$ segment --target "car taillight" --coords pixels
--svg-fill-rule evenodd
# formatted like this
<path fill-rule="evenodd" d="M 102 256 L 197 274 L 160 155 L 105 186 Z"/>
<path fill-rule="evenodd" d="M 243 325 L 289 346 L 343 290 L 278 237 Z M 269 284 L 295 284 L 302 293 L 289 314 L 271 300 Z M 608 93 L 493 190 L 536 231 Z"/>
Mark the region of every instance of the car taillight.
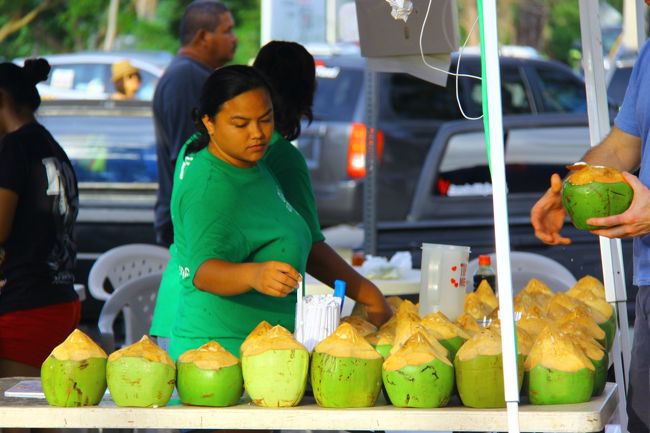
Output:
<path fill-rule="evenodd" d="M 361 123 L 353 123 L 352 126 L 348 144 L 347 171 L 349 177 L 354 178 L 363 178 L 366 174 L 366 169 L 365 165 L 366 157 L 366 139 L 367 129 L 365 124 Z M 383 131 L 377 129 L 376 138 L 377 159 L 380 160 L 383 152 L 383 141 L 384 143 Z"/>

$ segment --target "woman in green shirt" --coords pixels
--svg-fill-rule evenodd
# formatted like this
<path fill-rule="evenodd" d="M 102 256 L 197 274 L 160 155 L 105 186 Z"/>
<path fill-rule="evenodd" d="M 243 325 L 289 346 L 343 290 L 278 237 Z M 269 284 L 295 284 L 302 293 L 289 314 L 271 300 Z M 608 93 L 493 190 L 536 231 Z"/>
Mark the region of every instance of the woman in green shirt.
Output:
<path fill-rule="evenodd" d="M 312 241 L 309 229 L 303 218 L 286 200 L 281 189 L 262 161 L 273 132 L 274 114 L 268 84 L 258 71 L 248 66 L 235 65 L 216 70 L 206 81 L 195 118 L 200 121 L 201 132 L 200 139 L 184 144 L 175 171 L 171 203 L 171 215 L 174 228 L 174 246 L 171 250 L 172 257 L 160 287 L 180 287 L 169 350 L 174 359 L 187 350 L 195 348 L 211 340 L 216 340 L 233 354 L 238 354 L 240 344 L 249 332 L 262 320 L 293 329 L 295 318 L 296 288 L 301 282 Z"/>

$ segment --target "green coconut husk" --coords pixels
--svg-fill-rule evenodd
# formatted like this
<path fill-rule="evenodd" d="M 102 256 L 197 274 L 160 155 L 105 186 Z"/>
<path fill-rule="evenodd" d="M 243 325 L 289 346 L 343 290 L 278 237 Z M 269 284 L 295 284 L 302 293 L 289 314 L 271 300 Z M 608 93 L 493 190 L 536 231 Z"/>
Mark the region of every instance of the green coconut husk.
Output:
<path fill-rule="evenodd" d="M 374 405 L 382 386 L 382 368 L 383 358 L 365 359 L 361 358 L 339 357 L 315 351 L 312 355 L 311 370 L 311 383 L 317 404 L 322 407 L 350 408 L 361 407 L 370 407 Z"/>
<path fill-rule="evenodd" d="M 589 401 L 594 391 L 594 370 L 585 368 L 572 372 L 567 372 L 549 369 L 538 364 L 529 371 L 529 400 L 531 404 L 539 405 L 579 403 Z"/>
<path fill-rule="evenodd" d="M 41 366 L 41 381 L 44 394 L 48 403 L 53 406 L 68 407 L 88 406 L 97 405 L 101 400 L 107 387 L 106 378 L 106 358 L 92 358 L 79 361 L 67 360 L 58 360 L 51 354 Z"/>
<path fill-rule="evenodd" d="M 235 405 L 240 399 L 243 393 L 243 378 L 241 365 L 237 364 L 218 369 L 204 369 L 199 367 L 193 363 L 187 363 L 179 362 L 177 365 L 177 387 L 180 399 L 185 404 L 200 406 L 207 406 L 222 407 Z"/>
<path fill-rule="evenodd" d="M 156 407 L 165 406 L 169 401 L 174 389 L 176 373 L 175 368 L 165 363 L 150 361 L 144 358 L 124 356 L 114 360 L 109 359 L 106 369 L 107 384 L 112 398 L 116 405 L 122 407 Z"/>
<path fill-rule="evenodd" d="M 242 370 L 246 391 L 256 405 L 266 407 L 291 407 L 299 404 L 304 394 L 307 381 L 309 366 L 309 352 L 304 349 L 282 349 L 280 350 L 268 350 L 260 354 L 250 356 L 245 354 L 242 358 Z"/>
<path fill-rule="evenodd" d="M 395 371 L 383 371 L 382 376 L 386 390 L 392 404 L 397 407 L 430 408 L 443 407 L 447 405 L 453 390 L 454 380 L 454 367 L 435 359 L 428 363 L 416 366 L 409 365 Z"/>
<path fill-rule="evenodd" d="M 503 372 L 503 361 L 502 354 L 495 355 L 479 355 L 472 359 L 463 361 L 456 357 L 454 364 L 456 375 L 456 383 L 463 405 L 475 408 L 501 408 L 506 407 L 504 391 Z M 523 370 L 524 356 L 519 354 L 517 359 L 518 367 L 518 381 L 520 390 L 523 380 Z"/>

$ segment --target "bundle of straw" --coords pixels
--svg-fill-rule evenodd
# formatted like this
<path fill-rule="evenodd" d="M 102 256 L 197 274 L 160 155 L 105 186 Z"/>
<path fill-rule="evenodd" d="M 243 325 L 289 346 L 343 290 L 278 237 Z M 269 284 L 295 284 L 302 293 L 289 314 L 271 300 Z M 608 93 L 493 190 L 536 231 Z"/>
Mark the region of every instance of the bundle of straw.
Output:
<path fill-rule="evenodd" d="M 331 295 L 310 295 L 298 300 L 296 316 L 295 337 L 300 342 L 311 352 L 318 343 L 333 333 L 339 324 L 341 307 L 341 298 L 335 297 Z"/>

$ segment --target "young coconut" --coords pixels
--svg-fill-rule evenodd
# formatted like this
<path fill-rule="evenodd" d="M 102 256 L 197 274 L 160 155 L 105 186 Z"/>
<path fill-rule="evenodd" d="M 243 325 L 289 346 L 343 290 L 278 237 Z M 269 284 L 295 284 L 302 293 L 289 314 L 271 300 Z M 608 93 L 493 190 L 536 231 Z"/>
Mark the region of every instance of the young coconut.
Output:
<path fill-rule="evenodd" d="M 107 354 L 88 336 L 76 328 L 66 339 L 66 340 L 55 348 L 41 366 L 41 383 L 47 401 L 51 406 L 71 407 L 96 405 L 101 401 L 106 389 L 106 368 Z"/>
<path fill-rule="evenodd" d="M 499 306 L 498 299 L 488 281 L 484 279 L 480 283 L 476 291 L 475 292 L 478 296 L 480 300 L 483 304 L 488 305 L 492 310 L 496 310 Z"/>
<path fill-rule="evenodd" d="M 527 284 L 517 296 L 516 295 L 514 301 L 515 303 L 519 302 L 519 299 L 523 297 L 529 297 L 533 299 L 541 308 L 545 308 L 547 303 L 553 295 L 553 291 L 543 282 L 535 278 L 531 278 Z"/>
<path fill-rule="evenodd" d="M 252 341 L 262 336 L 268 332 L 272 327 L 267 321 L 263 320 L 250 332 L 246 338 L 242 343 L 239 351 L 240 357 L 244 350 L 250 345 Z"/>
<path fill-rule="evenodd" d="M 476 319 L 466 313 L 461 314 L 456 320 L 456 322 L 460 328 L 464 330 L 470 337 L 480 333 L 483 328 L 478 324 Z"/>
<path fill-rule="evenodd" d="M 565 294 L 566 293 L 559 292 L 554 295 L 549 301 L 546 307 L 546 314 L 549 318 L 554 320 L 562 317 L 572 311 L 581 306 L 586 307 L 577 300 Z"/>
<path fill-rule="evenodd" d="M 606 336 L 606 332 L 600 327 L 598 325 L 585 306 L 581 306 L 554 321 L 554 325 L 561 329 L 566 322 L 573 322 L 581 327 L 585 333 L 593 338 L 605 348 L 607 343 Z"/>
<path fill-rule="evenodd" d="M 569 167 L 572 171 L 563 183 L 562 192 L 562 202 L 576 229 L 591 230 L 601 228 L 586 223 L 588 219 L 594 217 L 604 217 L 621 214 L 630 206 L 634 193 L 632 188 L 627 182 L 620 171 L 613 168 L 583 164 Z"/>
<path fill-rule="evenodd" d="M 395 338 L 395 330 L 391 329 L 381 330 L 376 332 L 365 337 L 364 338 L 381 354 L 384 359 L 388 357 L 393 345 Z"/>
<path fill-rule="evenodd" d="M 596 296 L 602 299 L 606 299 L 605 290 L 603 283 L 598 279 L 590 275 L 586 275 L 578 280 L 574 286 L 567 291 L 568 296 L 574 296 L 574 293 L 581 292 L 585 290 L 591 292 Z"/>
<path fill-rule="evenodd" d="M 242 368 L 245 387 L 248 394 L 256 405 L 266 407 L 291 407 L 299 404 L 305 391 L 309 366 L 309 353 L 305 347 L 296 340 L 290 332 L 280 325 L 276 325 L 264 334 L 252 340 L 242 352 Z"/>
<path fill-rule="evenodd" d="M 451 362 L 443 356 L 432 346 L 428 337 L 418 331 L 411 336 L 401 347 L 384 361 L 382 369 L 382 376 L 384 385 L 390 400 L 394 406 L 403 407 L 430 408 L 446 406 L 448 402 L 454 387 L 454 371 Z"/>
<path fill-rule="evenodd" d="M 482 302 L 481 299 L 474 291 L 465 295 L 464 304 L 464 313 L 468 314 L 476 320 L 480 321 L 485 320 L 488 318 L 494 309 L 490 306 Z"/>
<path fill-rule="evenodd" d="M 180 356 L 177 361 L 177 386 L 180 399 L 185 404 L 201 406 L 212 406 L 221 407 L 234 405 L 239 401 L 243 393 L 243 379 L 240 361 L 215 341 L 211 341 L 196 349 L 187 351 Z"/>
<path fill-rule="evenodd" d="M 436 312 L 427 315 L 422 319 L 421 323 L 436 340 L 449 351 L 449 358 L 452 362 L 458 350 L 471 336 L 459 326 L 450 321 L 442 312 Z"/>
<path fill-rule="evenodd" d="M 611 350 L 617 326 L 617 322 L 614 308 L 603 298 L 598 296 L 588 289 L 572 291 L 570 295 L 587 306 L 592 316 L 598 325 L 606 334 L 606 349 L 607 351 Z"/>
<path fill-rule="evenodd" d="M 322 407 L 352 408 L 359 407 L 370 407 L 374 405 L 382 386 L 382 369 L 383 357 L 365 340 L 358 333 L 349 323 L 341 323 L 333 334 L 323 340 L 314 348 L 311 364 L 311 383 L 317 404 Z"/>
<path fill-rule="evenodd" d="M 549 326 L 542 331 L 536 340 L 526 361 L 525 367 L 529 374 L 529 390 L 528 394 L 530 403 L 539 405 L 554 404 L 565 404 L 585 402 L 590 399 L 594 388 L 594 381 L 595 367 L 579 347 L 573 344 L 572 338 L 560 332 L 556 328 Z"/>
<path fill-rule="evenodd" d="M 347 316 L 340 319 L 341 322 L 350 323 L 348 324 L 352 325 L 360 336 L 364 337 L 373 333 L 377 331 L 377 327 L 371 323 L 358 316 Z"/>
<path fill-rule="evenodd" d="M 476 408 L 500 408 L 506 406 L 503 379 L 503 365 L 501 343 L 501 338 L 498 332 L 490 329 L 485 329 L 471 338 L 460 348 L 456 355 L 454 363 L 456 378 L 456 383 L 463 405 Z M 520 390 L 523 378 L 523 356 L 518 353 L 518 381 Z"/>
<path fill-rule="evenodd" d="M 573 342 L 578 346 L 591 361 L 595 367 L 594 382 L 594 386 L 592 396 L 597 396 L 602 394 L 606 384 L 609 361 L 608 353 L 601 344 L 597 342 L 594 338 L 586 334 L 583 328 L 575 322 L 566 322 L 559 328 L 560 332 L 571 337 Z"/>
<path fill-rule="evenodd" d="M 136 407 L 153 407 L 166 406 L 174 390 L 176 374 L 175 364 L 165 350 L 161 349 L 145 335 L 137 342 L 112 353 L 108 358 L 106 372 L 108 388 L 112 398 L 117 406 Z"/>

